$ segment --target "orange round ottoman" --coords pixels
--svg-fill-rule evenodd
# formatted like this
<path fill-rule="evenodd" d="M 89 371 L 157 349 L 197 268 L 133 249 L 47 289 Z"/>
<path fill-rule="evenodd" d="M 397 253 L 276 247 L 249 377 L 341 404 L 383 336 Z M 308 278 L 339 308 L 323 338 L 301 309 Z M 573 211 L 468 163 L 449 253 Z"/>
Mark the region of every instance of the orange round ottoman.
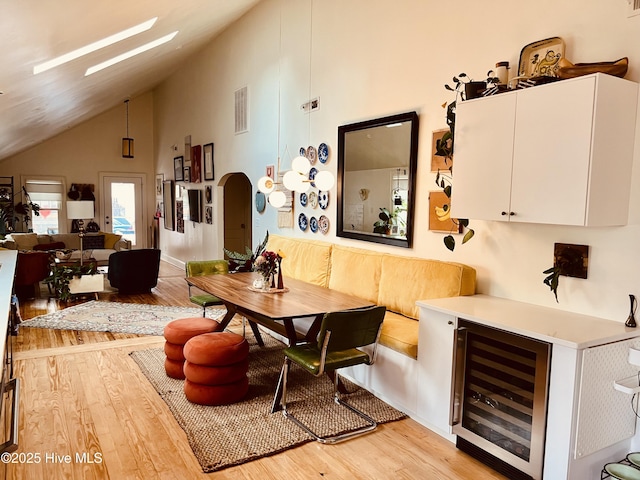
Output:
<path fill-rule="evenodd" d="M 195 336 L 216 331 L 220 329 L 220 324 L 216 321 L 211 319 L 200 317 L 194 317 L 175 320 L 167 324 L 164 329 L 164 337 L 166 341 L 164 347 L 166 357 L 165 362 L 165 372 L 169 377 L 179 379 L 184 379 L 183 367 L 185 359 L 183 352 L 183 348 L 187 341 Z"/>
<path fill-rule="evenodd" d="M 186 360 L 184 364 L 183 372 L 186 378 L 184 386 L 185 395 L 190 402 L 203 405 L 222 405 L 238 402 L 248 393 L 248 359 L 249 345 L 243 336 L 229 332 L 216 332 L 203 334 L 192 338 L 185 344 L 183 351 Z"/>

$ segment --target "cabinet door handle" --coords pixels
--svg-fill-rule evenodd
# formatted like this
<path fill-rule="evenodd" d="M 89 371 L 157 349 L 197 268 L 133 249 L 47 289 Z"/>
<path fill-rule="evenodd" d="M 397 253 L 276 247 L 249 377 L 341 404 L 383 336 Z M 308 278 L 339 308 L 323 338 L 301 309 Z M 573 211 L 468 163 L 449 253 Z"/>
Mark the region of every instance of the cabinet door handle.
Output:
<path fill-rule="evenodd" d="M 515 216 L 516 214 L 515 212 L 511 211 L 510 212 L 502 211 L 501 214 L 503 216 L 507 216 L 507 215 L 511 216 Z"/>
<path fill-rule="evenodd" d="M 502 211 L 501 214 L 503 216 L 505 216 L 509 214 L 505 211 Z"/>

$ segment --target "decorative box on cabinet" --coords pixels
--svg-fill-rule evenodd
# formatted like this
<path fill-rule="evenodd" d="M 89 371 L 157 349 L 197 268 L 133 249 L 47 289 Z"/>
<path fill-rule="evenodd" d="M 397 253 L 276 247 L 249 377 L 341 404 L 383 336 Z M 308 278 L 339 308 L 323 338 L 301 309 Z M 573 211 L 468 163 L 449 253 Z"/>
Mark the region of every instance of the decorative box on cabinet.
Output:
<path fill-rule="evenodd" d="M 637 83 L 598 73 L 493 96 L 458 103 L 456 113 L 454 186 L 452 200 L 452 215 L 460 218 L 585 226 L 604 226 L 623 225 L 627 223 L 638 91 Z"/>

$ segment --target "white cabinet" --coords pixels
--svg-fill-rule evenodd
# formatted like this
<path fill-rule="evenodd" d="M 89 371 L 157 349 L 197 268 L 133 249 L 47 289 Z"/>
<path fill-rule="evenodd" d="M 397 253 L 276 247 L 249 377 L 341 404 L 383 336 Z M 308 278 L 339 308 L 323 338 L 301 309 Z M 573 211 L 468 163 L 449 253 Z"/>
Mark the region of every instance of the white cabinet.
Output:
<path fill-rule="evenodd" d="M 585 76 L 489 97 L 461 102 L 457 105 L 454 156 L 452 215 L 459 218 L 589 226 L 622 225 L 627 223 L 638 90 L 637 83 L 602 74 Z"/>

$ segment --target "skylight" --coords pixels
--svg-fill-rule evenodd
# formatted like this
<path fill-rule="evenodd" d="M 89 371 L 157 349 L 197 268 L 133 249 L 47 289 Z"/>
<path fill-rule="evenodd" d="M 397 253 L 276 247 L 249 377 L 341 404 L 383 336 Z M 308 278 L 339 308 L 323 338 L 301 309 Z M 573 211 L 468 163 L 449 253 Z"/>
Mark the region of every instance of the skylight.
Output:
<path fill-rule="evenodd" d="M 156 40 L 124 53 L 87 69 L 85 76 L 87 76 L 109 67 L 113 65 L 145 52 L 170 41 L 177 35 L 178 31 L 175 31 Z"/>
<path fill-rule="evenodd" d="M 159 17 L 154 18 L 110 36 L 55 58 L 47 61 L 33 67 L 33 73 L 38 74 L 76 59 L 116 43 L 148 30 L 154 25 Z"/>

